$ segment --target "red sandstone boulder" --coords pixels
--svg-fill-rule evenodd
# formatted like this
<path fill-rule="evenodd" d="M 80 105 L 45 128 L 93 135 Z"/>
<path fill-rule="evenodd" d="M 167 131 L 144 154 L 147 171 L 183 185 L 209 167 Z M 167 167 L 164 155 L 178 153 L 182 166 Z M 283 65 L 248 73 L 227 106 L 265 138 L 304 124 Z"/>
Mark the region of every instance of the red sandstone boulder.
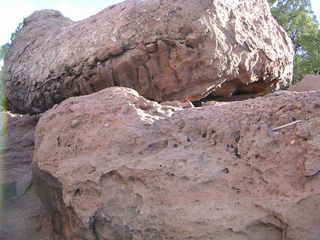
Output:
<path fill-rule="evenodd" d="M 123 88 L 110 88 L 91 95 L 68 99 L 42 116 L 36 129 L 36 147 L 34 155 L 34 170 L 35 182 L 42 200 L 53 219 L 54 230 L 62 239 L 75 240 L 115 239 L 174 240 L 285 240 L 319 240 L 320 204 L 320 92 L 299 93 L 281 92 L 253 100 L 221 104 L 199 108 L 186 109 L 161 105 L 143 98 L 134 90 Z"/>
<path fill-rule="evenodd" d="M 292 86 L 287 90 L 292 91 L 294 91 L 299 92 L 320 90 L 320 75 L 307 75 L 307 76 L 302 79 L 304 80 L 302 80 L 296 84 Z"/>
<path fill-rule="evenodd" d="M 227 96 L 244 93 L 258 94 L 270 92 L 282 86 L 290 84 L 292 77 L 293 51 L 291 41 L 272 16 L 266 0 L 242 0 L 236 1 L 214 0 L 149 0 L 145 1 L 129 0 L 120 4 L 112 6 L 89 18 L 78 22 L 73 22 L 56 11 L 48 10 L 36 12 L 24 20 L 23 26 L 16 34 L 5 60 L 5 68 L 8 74 L 7 87 L 7 95 L 9 107 L 13 112 L 28 113 L 37 113 L 45 111 L 68 97 L 89 94 L 111 86 L 122 86 L 136 89 L 140 95 L 159 102 L 185 99 L 198 100 L 211 93 L 218 96 Z"/>

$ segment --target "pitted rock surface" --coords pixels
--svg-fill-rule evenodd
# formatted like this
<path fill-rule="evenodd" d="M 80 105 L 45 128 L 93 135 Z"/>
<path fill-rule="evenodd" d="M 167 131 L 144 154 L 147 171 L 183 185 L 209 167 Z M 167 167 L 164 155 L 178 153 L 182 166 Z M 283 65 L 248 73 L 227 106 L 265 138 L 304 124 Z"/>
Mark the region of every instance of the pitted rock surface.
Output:
<path fill-rule="evenodd" d="M 149 0 L 145 1 L 129 0 L 120 4 L 112 6 L 89 18 L 78 22 L 73 22 L 56 11 L 48 10 L 37 12 L 25 19 L 23 26 L 17 33 L 5 61 L 5 68 L 8 74 L 6 94 L 11 111 L 23 113 L 36 113 L 43 112 L 65 99 L 72 96 L 86 95 L 111 86 L 122 86 L 136 89 L 142 96 L 159 102 L 188 99 L 196 101 L 211 93 L 218 96 L 227 96 L 243 93 L 261 94 L 270 92 L 280 87 L 290 84 L 292 77 L 293 50 L 291 41 L 272 16 L 266 0 L 201 0 Z"/>
<path fill-rule="evenodd" d="M 299 240 L 303 239 L 318 240 L 320 235 L 320 173 L 320 92 L 313 91 L 304 93 L 280 92 L 251 100 L 187 109 L 162 105 L 145 99 L 132 89 L 120 88 L 108 88 L 92 95 L 70 98 L 42 115 L 36 130 L 36 144 L 34 156 L 34 177 L 41 199 L 53 218 L 54 231 L 63 239 L 135 239 L 152 240 L 156 239 L 189 240 Z"/>

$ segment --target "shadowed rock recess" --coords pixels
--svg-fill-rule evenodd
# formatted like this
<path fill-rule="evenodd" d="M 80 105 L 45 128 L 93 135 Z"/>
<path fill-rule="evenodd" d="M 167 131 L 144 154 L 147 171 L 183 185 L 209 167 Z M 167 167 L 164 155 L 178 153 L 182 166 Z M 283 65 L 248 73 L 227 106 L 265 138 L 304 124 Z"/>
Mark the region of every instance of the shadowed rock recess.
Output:
<path fill-rule="evenodd" d="M 79 22 L 74 22 L 62 16 L 59 12 L 51 10 L 38 11 L 24 20 L 23 26 L 16 34 L 5 60 L 5 68 L 8 74 L 7 91 L 8 105 L 11 111 L 22 113 L 35 113 L 44 112 L 56 104 L 69 97 L 89 94 L 111 86 L 121 86 L 136 89 L 140 95 L 158 102 L 189 99 L 195 101 L 212 94 L 216 96 L 228 96 L 238 94 L 263 94 L 289 84 L 292 78 L 293 50 L 290 39 L 272 17 L 266 0 L 150 0 L 146 1 L 129 0 L 120 4 L 112 6 L 91 17 Z"/>
<path fill-rule="evenodd" d="M 53 228 L 59 239 L 76 240 L 118 239 L 125 240 L 319 240 L 320 234 L 320 173 L 320 92 L 281 92 L 247 101 L 227 103 L 205 107 L 185 109 L 160 104 L 145 99 L 132 89 L 112 87 L 90 95 L 70 98 L 43 115 L 37 126 L 34 159 L 34 180 L 43 203 L 53 218 Z"/>
<path fill-rule="evenodd" d="M 34 137 L 35 127 L 39 117 L 21 116 L 13 116 L 12 114 L 0 112 L 0 129 L 1 133 L 0 138 L 0 212 L 0 240 L 52 240 L 46 237 L 51 236 L 50 228 L 50 218 L 48 220 L 39 198 L 34 190 L 32 182 L 32 176 L 31 165 L 34 146 Z"/>

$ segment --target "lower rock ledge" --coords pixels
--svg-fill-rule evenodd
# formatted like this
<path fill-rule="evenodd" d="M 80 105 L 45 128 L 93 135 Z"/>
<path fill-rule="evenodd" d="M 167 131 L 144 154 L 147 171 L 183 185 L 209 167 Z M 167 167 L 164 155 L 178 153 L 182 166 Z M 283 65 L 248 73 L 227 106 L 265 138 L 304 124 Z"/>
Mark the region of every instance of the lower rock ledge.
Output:
<path fill-rule="evenodd" d="M 50 211 L 54 228 L 60 239 L 77 240 L 115 239 L 150 240 L 160 239 L 187 240 L 285 240 L 319 240 L 320 204 L 319 175 L 309 178 L 305 177 L 304 162 L 320 160 L 320 147 L 314 144 L 320 136 L 320 124 L 318 120 L 320 113 L 316 103 L 320 101 L 320 92 L 308 92 L 302 93 L 282 92 L 251 100 L 193 108 L 163 105 L 144 99 L 134 90 L 114 87 L 90 95 L 68 99 L 42 116 L 36 130 L 36 148 L 34 154 L 34 178 L 43 203 Z M 296 120 L 301 122 L 276 131 L 271 130 L 275 128 Z"/>

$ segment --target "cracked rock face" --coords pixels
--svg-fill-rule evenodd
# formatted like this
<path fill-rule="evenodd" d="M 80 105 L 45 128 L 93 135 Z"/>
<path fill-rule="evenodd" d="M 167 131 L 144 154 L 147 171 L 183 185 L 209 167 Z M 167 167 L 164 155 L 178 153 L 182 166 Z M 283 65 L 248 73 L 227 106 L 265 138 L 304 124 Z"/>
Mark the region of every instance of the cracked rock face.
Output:
<path fill-rule="evenodd" d="M 96 15 L 82 21 L 74 22 L 62 16 L 59 12 L 48 10 L 37 12 L 25 19 L 23 26 L 17 33 L 5 61 L 5 67 L 8 74 L 7 94 L 10 109 L 15 112 L 26 113 L 35 113 L 44 112 L 55 104 L 69 97 L 89 94 L 111 86 L 121 86 L 136 89 L 142 96 L 159 102 L 185 99 L 198 100 L 211 93 L 218 96 L 226 96 L 242 93 L 266 93 L 290 83 L 292 78 L 293 51 L 291 41 L 283 30 L 272 17 L 266 0 L 175 0 L 150 0 L 146 1 L 130 0 L 105 9 Z"/>
<path fill-rule="evenodd" d="M 131 89 L 114 87 L 106 89 L 92 95 L 70 98 L 43 115 L 37 126 L 34 159 L 34 178 L 40 197 L 53 218 L 54 231 L 63 239 L 81 239 L 85 240 L 110 239 L 152 240 L 157 239 L 188 240 L 285 240 L 318 240 L 320 235 L 320 174 L 320 92 L 301 93 L 281 92 L 252 100 L 188 109 L 163 105 L 147 100 Z M 302 120 L 290 125 L 286 125 L 297 120 Z"/>

